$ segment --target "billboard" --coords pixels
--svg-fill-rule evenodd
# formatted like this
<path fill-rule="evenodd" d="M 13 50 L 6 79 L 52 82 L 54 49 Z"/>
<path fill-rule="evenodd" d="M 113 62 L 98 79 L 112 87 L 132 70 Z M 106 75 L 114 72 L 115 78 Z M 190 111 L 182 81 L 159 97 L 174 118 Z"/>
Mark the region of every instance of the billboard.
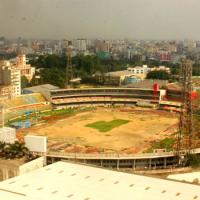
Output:
<path fill-rule="evenodd" d="M 26 147 L 31 151 L 34 152 L 42 153 L 46 153 L 47 151 L 47 137 L 45 136 L 40 136 L 28 135 L 24 137 Z"/>

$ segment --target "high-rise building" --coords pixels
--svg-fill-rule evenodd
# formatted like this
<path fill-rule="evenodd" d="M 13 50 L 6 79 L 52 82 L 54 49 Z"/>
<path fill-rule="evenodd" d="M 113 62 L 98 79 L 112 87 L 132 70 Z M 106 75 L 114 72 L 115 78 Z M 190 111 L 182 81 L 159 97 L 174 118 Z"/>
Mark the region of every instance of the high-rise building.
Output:
<path fill-rule="evenodd" d="M 26 55 L 22 54 L 17 57 L 17 61 L 16 68 L 20 70 L 21 72 L 21 76 L 25 76 L 29 81 L 31 81 L 35 73 L 35 69 L 33 66 L 32 68 L 30 64 L 26 64 Z"/>
<path fill-rule="evenodd" d="M 75 45 L 77 49 L 79 52 L 83 52 L 87 50 L 87 40 L 85 39 L 78 39 L 75 41 Z"/>
<path fill-rule="evenodd" d="M 96 40 L 95 49 L 96 47 L 96 52 L 110 52 L 110 47 L 111 47 L 109 42 L 105 41 L 102 41 L 98 40 L 97 42 Z"/>
<path fill-rule="evenodd" d="M 5 65 L 0 67 L 0 95 L 3 95 L 0 97 L 6 98 L 11 97 L 15 97 L 21 95 L 21 74 L 19 69 L 14 68 L 10 66 L 5 66 Z"/>
<path fill-rule="evenodd" d="M 160 51 L 159 58 L 161 62 L 167 62 L 171 61 L 171 56 L 169 52 L 167 51 L 162 51 L 161 53 Z"/>

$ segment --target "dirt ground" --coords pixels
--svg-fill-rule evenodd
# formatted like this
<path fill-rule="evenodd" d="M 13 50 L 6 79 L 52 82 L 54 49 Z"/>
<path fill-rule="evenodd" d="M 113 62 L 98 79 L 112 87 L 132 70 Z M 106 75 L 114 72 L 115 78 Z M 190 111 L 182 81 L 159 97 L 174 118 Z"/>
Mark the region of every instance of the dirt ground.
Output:
<path fill-rule="evenodd" d="M 117 152 L 136 153 L 141 152 L 149 147 L 151 142 L 164 138 L 173 133 L 177 129 L 178 118 L 175 114 L 162 111 L 140 110 L 126 110 L 110 108 L 99 108 L 96 110 L 77 114 L 74 116 L 58 120 L 45 125 L 41 125 L 24 130 L 26 134 L 43 135 L 48 136 L 49 146 L 50 149 L 55 151 L 74 152 L 82 152 L 86 153 L 97 152 Z M 103 133 L 93 128 L 86 127 L 87 124 L 93 123 L 99 121 L 110 121 L 115 119 L 122 119 L 129 120 L 130 122 L 119 127 L 115 128 L 108 132 Z"/>

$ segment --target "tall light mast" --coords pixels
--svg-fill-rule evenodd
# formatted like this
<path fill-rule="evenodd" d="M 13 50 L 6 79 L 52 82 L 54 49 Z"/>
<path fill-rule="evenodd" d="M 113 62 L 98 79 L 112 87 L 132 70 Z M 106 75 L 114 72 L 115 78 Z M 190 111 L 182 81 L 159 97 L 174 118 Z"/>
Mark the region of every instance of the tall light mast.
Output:
<path fill-rule="evenodd" d="M 192 147 L 192 99 L 192 61 L 190 60 L 183 60 L 181 66 L 180 81 L 182 89 L 182 105 L 180 115 L 179 128 L 177 138 L 177 152 L 179 156 L 181 150 L 186 150 L 189 155 Z"/>

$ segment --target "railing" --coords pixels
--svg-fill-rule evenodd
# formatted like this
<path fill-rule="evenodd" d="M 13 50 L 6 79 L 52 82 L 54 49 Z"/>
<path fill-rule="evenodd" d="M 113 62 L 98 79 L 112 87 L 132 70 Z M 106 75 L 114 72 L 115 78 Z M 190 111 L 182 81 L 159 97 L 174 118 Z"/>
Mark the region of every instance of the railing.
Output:
<path fill-rule="evenodd" d="M 171 152 L 155 153 L 150 153 L 132 154 L 119 154 L 115 153 L 111 154 L 107 153 L 109 154 L 102 153 L 96 154 L 90 154 L 78 153 L 74 153 L 56 152 L 49 152 L 48 151 L 47 156 L 52 157 L 60 157 L 71 158 L 80 159 L 89 158 L 93 159 L 95 158 L 100 159 L 100 158 L 104 159 L 108 158 L 117 159 L 125 159 L 142 158 L 159 157 L 167 157 L 174 156 L 175 154 L 175 152 Z"/>
<path fill-rule="evenodd" d="M 169 152 L 149 153 L 128 154 L 124 154 L 112 153 L 114 154 L 107 153 L 109 154 L 103 153 L 96 154 L 78 153 L 71 153 L 59 152 L 55 152 L 49 151 L 47 154 L 48 157 L 58 157 L 62 158 L 81 159 L 142 159 L 157 158 L 172 157 L 177 155 L 177 152 L 173 151 Z M 198 149 L 194 149 L 190 150 L 190 153 L 193 154 L 199 154 L 200 152 L 200 148 L 196 148 Z M 179 152 L 181 155 L 185 155 L 189 152 L 187 150 L 183 150 Z"/>

